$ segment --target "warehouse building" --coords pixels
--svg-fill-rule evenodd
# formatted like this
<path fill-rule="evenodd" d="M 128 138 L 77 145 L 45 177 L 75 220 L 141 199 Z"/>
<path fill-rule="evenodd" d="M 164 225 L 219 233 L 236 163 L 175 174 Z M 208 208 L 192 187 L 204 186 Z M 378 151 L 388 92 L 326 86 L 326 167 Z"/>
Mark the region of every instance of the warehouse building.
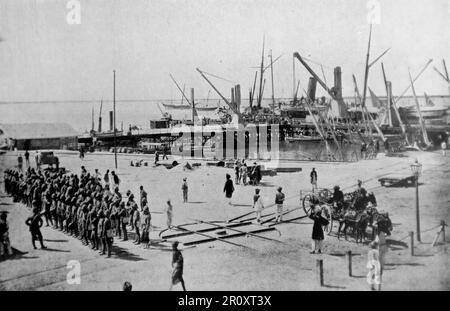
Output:
<path fill-rule="evenodd" d="M 51 149 L 63 149 L 76 150 L 77 148 L 78 133 L 69 125 L 65 123 L 26 123 L 24 124 L 0 124 L 0 147 L 11 150 L 17 149 L 22 150 Z"/>

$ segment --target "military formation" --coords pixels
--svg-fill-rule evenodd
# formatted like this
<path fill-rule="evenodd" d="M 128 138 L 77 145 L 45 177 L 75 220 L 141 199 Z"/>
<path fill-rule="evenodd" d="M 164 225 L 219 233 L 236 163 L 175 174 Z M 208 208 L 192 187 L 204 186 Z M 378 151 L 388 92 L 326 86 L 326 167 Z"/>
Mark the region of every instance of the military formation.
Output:
<path fill-rule="evenodd" d="M 147 194 L 141 185 L 140 190 L 140 207 L 136 201 L 133 194 L 128 190 L 124 198 L 119 190 L 120 180 L 113 170 L 110 177 L 108 170 L 103 177 L 97 171 L 91 174 L 82 166 L 80 175 L 74 174 L 66 174 L 63 169 L 45 171 L 29 167 L 25 172 L 19 169 L 10 169 L 5 171 L 4 176 L 5 191 L 13 197 L 14 202 L 21 202 L 32 210 L 32 216 L 25 221 L 30 229 L 33 247 L 36 248 L 35 241 L 39 241 L 41 248 L 46 248 L 39 228 L 45 224 L 81 240 L 83 244 L 97 250 L 103 255 L 110 257 L 114 238 L 122 238 L 126 241 L 131 230 L 135 232 L 135 244 L 149 242 L 149 233 L 151 225 L 151 216 L 147 202 Z"/>

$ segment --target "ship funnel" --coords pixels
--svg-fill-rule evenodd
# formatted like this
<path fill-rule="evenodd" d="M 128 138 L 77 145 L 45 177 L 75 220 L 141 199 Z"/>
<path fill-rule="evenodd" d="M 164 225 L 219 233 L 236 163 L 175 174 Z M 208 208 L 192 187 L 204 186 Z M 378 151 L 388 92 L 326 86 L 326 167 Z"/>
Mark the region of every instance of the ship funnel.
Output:
<path fill-rule="evenodd" d="M 341 71 L 341 67 L 337 66 L 339 67 L 335 67 L 334 72 L 334 91 L 337 98 L 342 98 L 342 82 Z"/>
<path fill-rule="evenodd" d="M 308 98 L 312 101 L 315 101 L 316 89 L 317 84 L 317 80 L 313 77 L 310 77 L 309 80 L 307 94 Z"/>
<path fill-rule="evenodd" d="M 113 123 L 114 123 L 113 115 L 113 111 L 109 111 L 110 127 L 110 131 L 113 131 L 114 130 L 113 126 L 114 127 Z"/>

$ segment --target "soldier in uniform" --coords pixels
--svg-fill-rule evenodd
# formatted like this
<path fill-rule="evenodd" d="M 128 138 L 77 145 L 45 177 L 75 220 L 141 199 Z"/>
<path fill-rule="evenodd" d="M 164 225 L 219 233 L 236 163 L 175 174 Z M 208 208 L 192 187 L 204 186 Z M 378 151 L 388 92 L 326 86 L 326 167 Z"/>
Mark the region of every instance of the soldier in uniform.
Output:
<path fill-rule="evenodd" d="M 105 254 L 105 251 L 107 251 L 107 257 L 111 257 L 111 251 L 113 239 L 112 231 L 112 227 L 110 219 L 109 220 L 110 213 L 107 211 L 104 216 L 102 228 L 102 234 L 101 234 L 103 246 L 102 250 L 102 254 Z"/>
<path fill-rule="evenodd" d="M 141 240 L 140 229 L 140 214 L 136 203 L 135 202 L 132 206 L 132 210 L 133 226 L 135 228 L 136 232 L 136 238 L 134 242 L 136 244 L 140 244 Z"/>
<path fill-rule="evenodd" d="M 13 254 L 9 237 L 9 226 L 7 220 L 7 213 L 6 211 L 2 211 L 0 215 L 0 257 L 3 257 L 5 253 L 10 256 Z"/>
<path fill-rule="evenodd" d="M 48 248 L 43 244 L 43 238 L 40 229 L 42 227 L 43 223 L 42 219 L 40 216 L 39 211 L 35 206 L 33 209 L 33 215 L 27 219 L 25 223 L 29 226 L 30 231 L 32 239 L 32 244 L 34 249 L 36 249 L 35 240 L 39 240 L 42 249 Z"/>
<path fill-rule="evenodd" d="M 119 219 L 119 223 L 120 223 L 123 235 L 123 241 L 127 241 L 128 239 L 127 233 L 127 229 L 126 227 L 129 222 L 129 216 L 127 211 L 125 207 L 125 202 L 120 202 L 119 209 L 117 216 Z M 119 238 L 120 236 L 120 230 L 119 232 Z"/>
<path fill-rule="evenodd" d="M 140 189 L 140 204 L 141 210 L 143 209 L 145 204 L 144 205 L 144 201 L 147 202 L 147 192 L 145 191 L 143 186 L 141 184 Z"/>

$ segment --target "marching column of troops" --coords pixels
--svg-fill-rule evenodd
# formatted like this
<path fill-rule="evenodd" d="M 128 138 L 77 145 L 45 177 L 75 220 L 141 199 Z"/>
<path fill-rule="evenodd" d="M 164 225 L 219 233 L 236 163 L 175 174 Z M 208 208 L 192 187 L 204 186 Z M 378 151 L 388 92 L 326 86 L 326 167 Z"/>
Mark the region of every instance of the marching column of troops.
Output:
<path fill-rule="evenodd" d="M 13 197 L 14 202 L 21 202 L 33 210 L 33 215 L 25 221 L 30 229 L 33 247 L 36 248 L 35 241 L 39 241 L 42 248 L 45 248 L 40 228 L 45 222 L 46 226 L 50 226 L 80 239 L 84 244 L 110 257 L 114 236 L 128 241 L 128 229 L 135 230 L 135 243 L 149 242 L 149 233 L 151 225 L 151 216 L 147 202 L 147 194 L 141 185 L 140 192 L 140 209 L 131 191 L 127 190 L 127 197 L 123 198 L 119 190 L 120 179 L 112 170 L 112 184 L 109 183 L 110 178 L 108 170 L 103 177 L 103 182 L 98 172 L 91 174 L 83 167 L 80 176 L 76 174 L 65 174 L 63 170 L 49 171 L 35 170 L 29 167 L 24 173 L 20 170 L 14 169 L 6 170 L 4 174 L 4 184 L 6 193 Z"/>

